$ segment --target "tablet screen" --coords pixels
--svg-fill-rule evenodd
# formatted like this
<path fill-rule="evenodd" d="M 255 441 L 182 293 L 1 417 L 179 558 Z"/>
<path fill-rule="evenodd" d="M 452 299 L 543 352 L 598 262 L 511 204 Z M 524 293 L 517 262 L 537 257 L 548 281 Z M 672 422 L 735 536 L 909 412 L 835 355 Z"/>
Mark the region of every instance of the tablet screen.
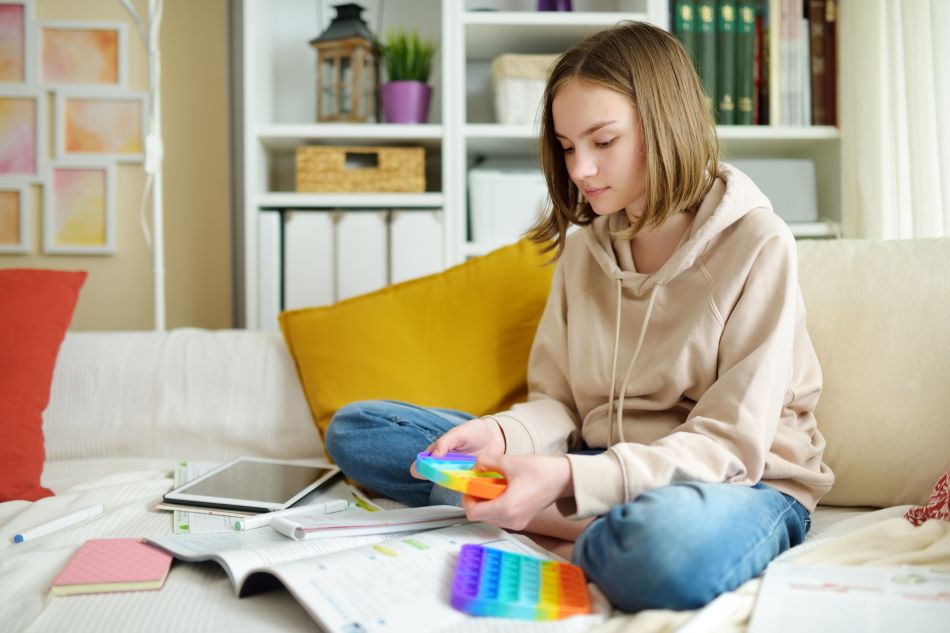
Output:
<path fill-rule="evenodd" d="M 166 499 L 195 503 L 216 501 L 220 502 L 229 501 L 231 506 L 259 506 L 271 509 L 282 507 L 295 500 L 338 471 L 336 467 L 328 467 L 242 459 L 235 461 L 216 471 L 178 488 L 166 495 Z"/>

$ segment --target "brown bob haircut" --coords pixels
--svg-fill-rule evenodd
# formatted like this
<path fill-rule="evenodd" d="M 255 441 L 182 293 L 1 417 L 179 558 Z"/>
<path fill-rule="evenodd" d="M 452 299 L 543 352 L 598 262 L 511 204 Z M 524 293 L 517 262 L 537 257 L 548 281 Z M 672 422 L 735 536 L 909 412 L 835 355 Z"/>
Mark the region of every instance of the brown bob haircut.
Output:
<path fill-rule="evenodd" d="M 637 223 L 617 236 L 628 240 L 645 227 L 658 226 L 676 212 L 697 210 L 718 172 L 719 148 L 714 119 L 699 78 L 685 49 L 673 35 L 648 23 L 628 22 L 592 35 L 560 56 L 555 63 L 543 96 L 540 140 L 540 161 L 552 203 L 546 212 L 526 234 L 531 240 L 543 246 L 542 253 L 556 249 L 555 258 L 563 251 L 567 231 L 571 224 L 589 225 L 597 216 L 568 175 L 562 147 L 555 135 L 552 102 L 560 87 L 572 80 L 584 80 L 628 96 L 639 115 L 647 177 L 645 210 Z"/>

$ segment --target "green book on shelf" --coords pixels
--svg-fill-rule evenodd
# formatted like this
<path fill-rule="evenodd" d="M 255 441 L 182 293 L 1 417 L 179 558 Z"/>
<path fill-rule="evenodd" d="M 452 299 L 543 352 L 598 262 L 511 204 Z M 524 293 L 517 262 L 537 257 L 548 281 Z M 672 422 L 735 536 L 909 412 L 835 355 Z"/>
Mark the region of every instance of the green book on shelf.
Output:
<path fill-rule="evenodd" d="M 693 61 L 694 67 L 697 65 L 697 33 L 696 0 L 674 0 L 674 33 L 682 43 Z"/>
<path fill-rule="evenodd" d="M 718 123 L 728 125 L 735 124 L 736 116 L 736 49 L 737 39 L 736 0 L 719 0 L 717 8 L 716 31 L 716 85 L 717 105 L 716 110 Z"/>
<path fill-rule="evenodd" d="M 736 46 L 736 110 L 735 123 L 739 125 L 752 125 L 754 121 L 754 74 L 755 52 L 755 27 L 756 23 L 755 0 L 738 0 L 738 12 Z"/>
<path fill-rule="evenodd" d="M 697 70 L 707 97 L 707 101 L 711 111 L 715 113 L 716 109 L 717 84 L 716 75 L 717 66 L 716 51 L 716 0 L 697 0 Z"/>

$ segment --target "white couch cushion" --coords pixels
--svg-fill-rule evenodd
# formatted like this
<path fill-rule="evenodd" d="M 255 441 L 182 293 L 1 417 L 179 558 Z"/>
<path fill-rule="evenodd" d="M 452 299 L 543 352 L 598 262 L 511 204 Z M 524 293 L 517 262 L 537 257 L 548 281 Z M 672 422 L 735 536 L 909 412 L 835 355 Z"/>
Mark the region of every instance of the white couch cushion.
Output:
<path fill-rule="evenodd" d="M 241 455 L 292 458 L 323 456 L 323 448 L 302 393 L 293 363 L 279 332 L 182 329 L 166 332 L 69 333 L 62 346 L 53 379 L 50 404 L 44 415 L 47 460 L 117 457 L 169 457 L 175 459 L 221 461 Z"/>
<path fill-rule="evenodd" d="M 800 280 L 807 311 L 807 325 L 825 377 L 816 414 L 820 430 L 828 441 L 824 460 L 836 473 L 836 484 L 822 500 L 822 504 L 886 506 L 921 503 L 927 499 L 934 484 L 950 463 L 950 239 L 920 240 L 894 241 L 805 241 L 799 243 Z"/>

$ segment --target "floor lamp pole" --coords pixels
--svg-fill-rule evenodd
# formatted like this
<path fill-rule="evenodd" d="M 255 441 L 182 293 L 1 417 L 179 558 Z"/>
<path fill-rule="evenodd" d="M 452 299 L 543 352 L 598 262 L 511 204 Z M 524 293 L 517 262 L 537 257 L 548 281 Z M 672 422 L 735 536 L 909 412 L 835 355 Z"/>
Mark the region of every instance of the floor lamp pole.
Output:
<path fill-rule="evenodd" d="M 148 46 L 151 112 L 151 126 L 146 142 L 146 172 L 153 176 L 152 189 L 153 251 L 154 291 L 154 323 L 156 332 L 166 330 L 165 315 L 165 286 L 163 212 L 163 149 L 161 117 L 161 73 L 159 39 L 162 9 L 162 0 L 148 0 L 149 28 Z"/>

